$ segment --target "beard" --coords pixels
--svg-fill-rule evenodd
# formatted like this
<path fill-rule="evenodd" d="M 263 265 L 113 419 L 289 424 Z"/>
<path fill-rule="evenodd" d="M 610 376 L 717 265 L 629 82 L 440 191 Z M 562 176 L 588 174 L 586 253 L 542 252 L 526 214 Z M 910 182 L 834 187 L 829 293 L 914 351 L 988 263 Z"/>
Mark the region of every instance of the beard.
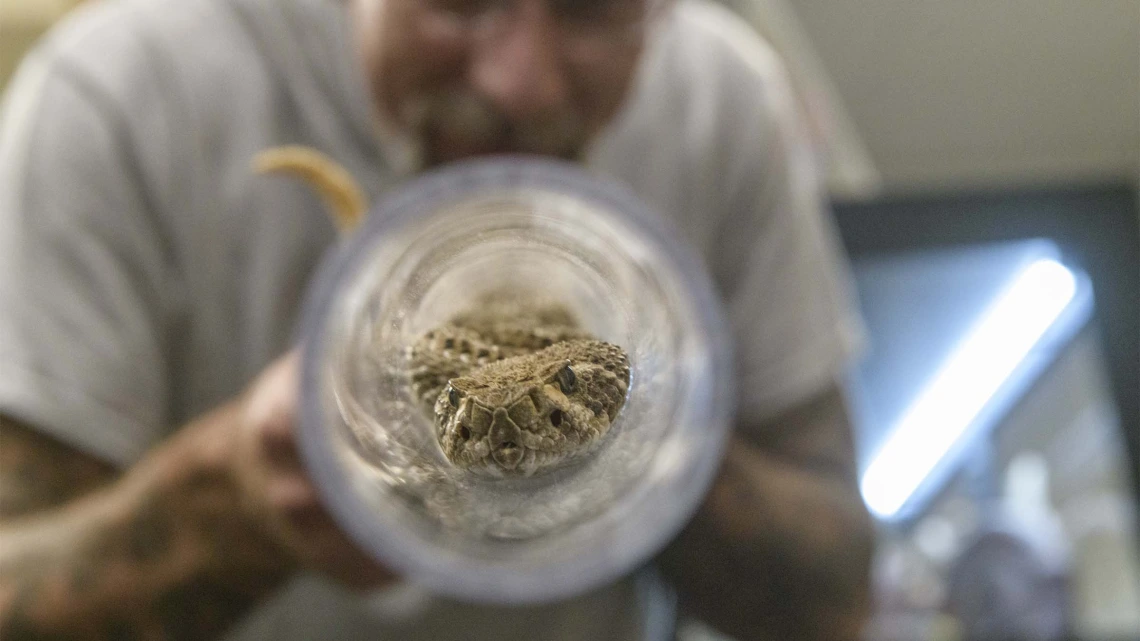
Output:
<path fill-rule="evenodd" d="M 411 100 L 401 110 L 400 119 L 417 143 L 420 155 L 420 170 L 463 158 L 491 154 L 534 154 L 574 161 L 582 161 L 588 137 L 586 128 L 581 118 L 567 107 L 521 120 L 511 119 L 484 98 L 468 90 L 448 89 Z"/>

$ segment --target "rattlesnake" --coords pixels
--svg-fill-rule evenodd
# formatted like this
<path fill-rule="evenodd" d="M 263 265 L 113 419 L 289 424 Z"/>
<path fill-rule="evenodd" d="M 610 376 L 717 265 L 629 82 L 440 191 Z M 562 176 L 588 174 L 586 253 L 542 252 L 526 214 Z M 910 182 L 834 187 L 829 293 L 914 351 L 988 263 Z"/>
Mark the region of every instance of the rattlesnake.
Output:
<path fill-rule="evenodd" d="M 500 290 L 486 293 L 475 304 L 414 339 L 405 351 L 405 369 L 412 395 L 435 424 L 437 441 L 445 457 L 456 467 L 494 476 L 529 476 L 592 452 L 610 428 L 624 404 L 631 381 L 629 357 L 621 347 L 599 340 L 582 328 L 573 312 L 562 303 Z M 286 171 L 299 176 L 315 186 L 328 205 L 333 218 L 342 233 L 351 233 L 366 211 L 364 195 L 346 170 L 315 150 L 305 147 L 283 147 L 268 150 L 258 155 L 253 165 L 258 172 Z"/>

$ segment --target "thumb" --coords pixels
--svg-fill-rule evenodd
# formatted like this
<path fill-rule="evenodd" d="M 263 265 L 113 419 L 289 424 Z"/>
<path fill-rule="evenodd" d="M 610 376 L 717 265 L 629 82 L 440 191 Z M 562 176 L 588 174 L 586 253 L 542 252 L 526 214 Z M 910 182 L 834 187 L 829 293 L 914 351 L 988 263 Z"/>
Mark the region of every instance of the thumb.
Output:
<path fill-rule="evenodd" d="M 273 440 L 290 439 L 292 435 L 292 424 L 296 414 L 299 378 L 300 350 L 295 348 L 272 363 L 257 377 L 249 389 L 245 409 L 245 417 L 249 424 L 255 425 L 264 438 Z"/>

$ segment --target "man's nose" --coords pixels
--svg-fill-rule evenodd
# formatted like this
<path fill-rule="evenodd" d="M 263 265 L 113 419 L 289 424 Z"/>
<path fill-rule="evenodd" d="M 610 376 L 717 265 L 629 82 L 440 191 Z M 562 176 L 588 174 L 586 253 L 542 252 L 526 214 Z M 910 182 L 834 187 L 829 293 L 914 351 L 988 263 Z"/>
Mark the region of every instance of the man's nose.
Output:
<path fill-rule="evenodd" d="M 490 100 L 506 115 L 513 118 L 524 118 L 548 112 L 560 106 L 567 100 L 568 88 L 560 47 L 559 23 L 544 0 L 516 0 L 513 12 L 508 16 L 501 32 L 478 45 L 472 60 L 472 81 L 476 89 Z"/>

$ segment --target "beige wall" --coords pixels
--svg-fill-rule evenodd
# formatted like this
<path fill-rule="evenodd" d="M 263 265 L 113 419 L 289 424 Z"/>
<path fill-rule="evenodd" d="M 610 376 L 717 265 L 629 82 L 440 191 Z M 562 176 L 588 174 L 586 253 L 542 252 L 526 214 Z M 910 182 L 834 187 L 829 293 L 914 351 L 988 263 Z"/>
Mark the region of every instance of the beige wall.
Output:
<path fill-rule="evenodd" d="M 0 89 L 4 86 L 17 66 L 22 55 L 51 24 L 82 0 L 0 0 Z"/>
<path fill-rule="evenodd" d="M 857 0 L 789 0 L 827 68 L 888 187 L 896 190 L 1048 183 L 1054 181 L 1121 179 L 1135 182 L 1140 173 L 1140 0 Z"/>

